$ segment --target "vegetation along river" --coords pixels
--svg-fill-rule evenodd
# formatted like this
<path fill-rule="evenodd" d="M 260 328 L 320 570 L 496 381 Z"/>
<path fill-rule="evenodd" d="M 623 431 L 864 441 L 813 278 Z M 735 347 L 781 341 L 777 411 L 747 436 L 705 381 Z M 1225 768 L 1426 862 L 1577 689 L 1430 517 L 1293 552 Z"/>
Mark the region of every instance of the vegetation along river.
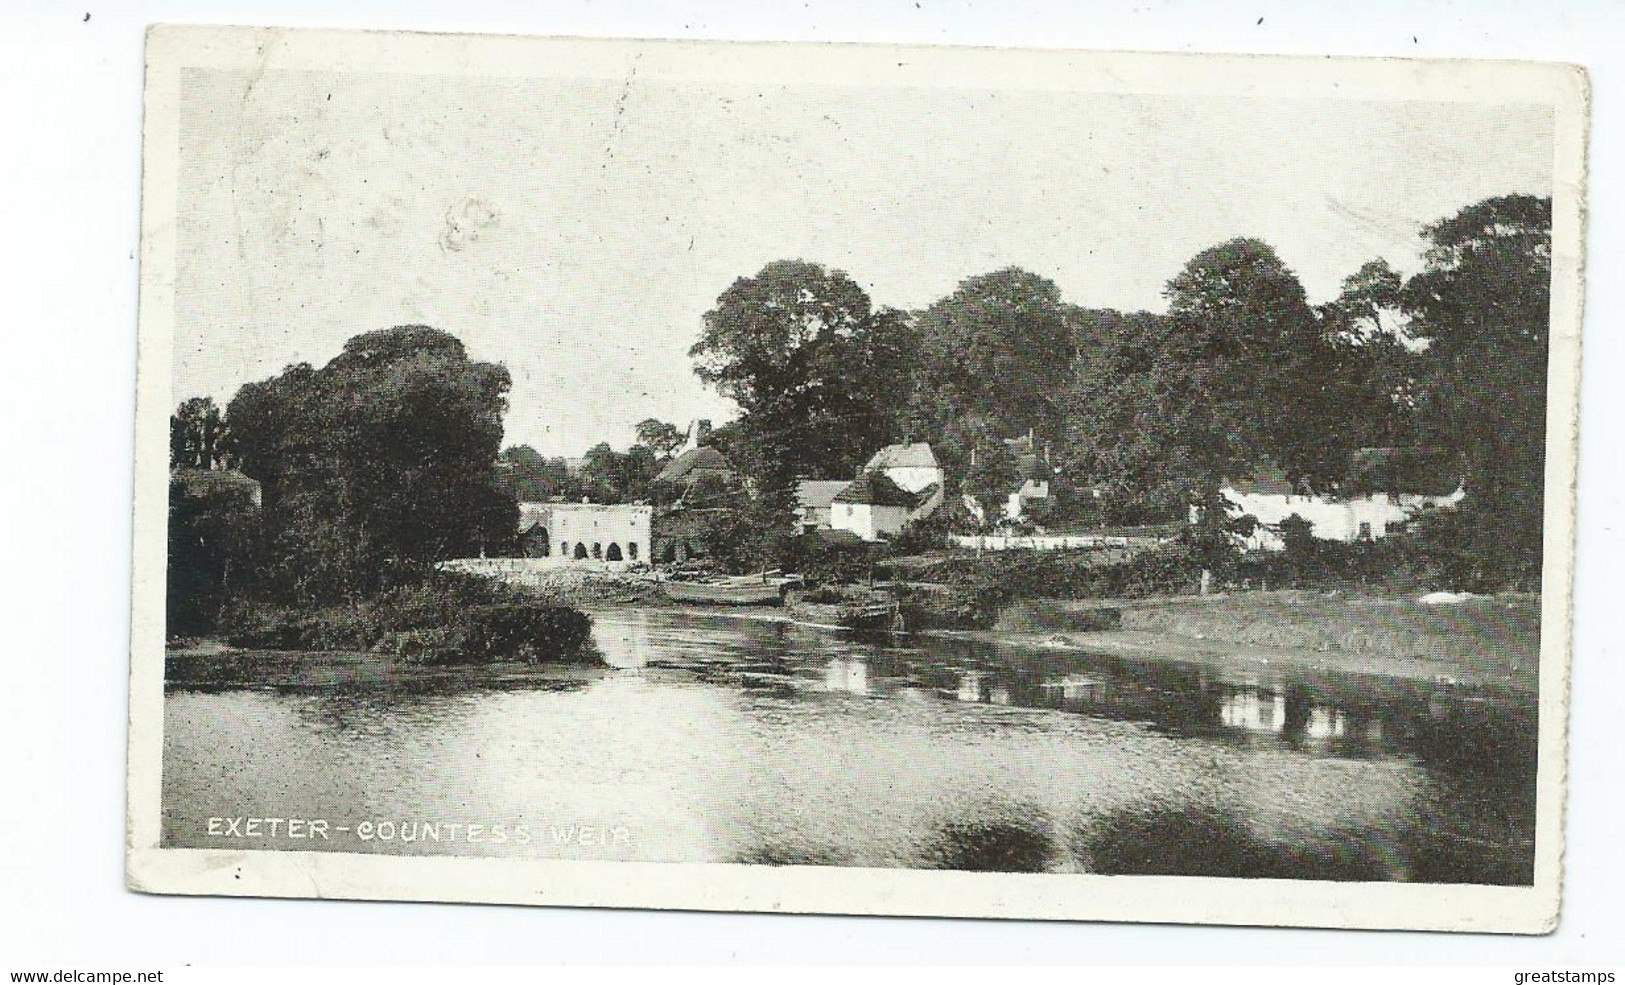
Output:
<path fill-rule="evenodd" d="M 597 644 L 611 668 L 505 673 L 487 668 L 416 673 L 173 674 L 166 694 L 164 838 L 168 846 L 614 859 L 1522 884 L 1532 878 L 1536 722 L 1532 697 L 1385 678 L 1270 671 L 1012 648 L 964 640 L 863 641 L 789 624 L 629 607 L 595 612 Z"/>

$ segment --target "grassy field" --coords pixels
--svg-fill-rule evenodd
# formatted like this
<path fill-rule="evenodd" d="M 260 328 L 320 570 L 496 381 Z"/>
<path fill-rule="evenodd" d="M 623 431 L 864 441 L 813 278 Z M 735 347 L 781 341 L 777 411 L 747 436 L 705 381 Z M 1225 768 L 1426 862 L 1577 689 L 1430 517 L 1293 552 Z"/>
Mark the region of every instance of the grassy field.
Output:
<path fill-rule="evenodd" d="M 993 634 L 1038 639 L 1054 645 L 1199 659 L 1249 660 L 1406 677 L 1442 678 L 1472 683 L 1533 687 L 1538 674 L 1540 631 L 1539 597 L 1528 594 L 1476 598 L 1459 604 L 1425 605 L 1414 600 L 1294 591 L 1279 591 L 1156 599 L 1067 601 L 1045 600 L 1016 604 L 1003 612 Z M 1103 619 L 1103 610 L 1117 614 Z"/>

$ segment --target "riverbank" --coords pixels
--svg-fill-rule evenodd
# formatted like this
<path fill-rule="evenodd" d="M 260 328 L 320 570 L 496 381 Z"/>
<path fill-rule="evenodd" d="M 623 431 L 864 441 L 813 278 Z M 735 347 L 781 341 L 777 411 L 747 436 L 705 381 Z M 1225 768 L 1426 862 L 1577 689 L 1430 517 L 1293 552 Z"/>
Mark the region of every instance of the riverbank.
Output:
<path fill-rule="evenodd" d="M 1354 673 L 1532 692 L 1538 684 L 1540 626 L 1538 597 L 1527 595 L 1484 597 L 1446 605 L 1425 605 L 1414 600 L 1283 591 L 1154 599 L 1021 602 L 1006 608 L 992 630 L 933 630 L 936 635 L 1039 648 L 1066 649 L 1146 659 L 1161 658 L 1218 664 Z M 1102 611 L 1115 611 L 1118 629 L 1099 629 Z"/>
<path fill-rule="evenodd" d="M 165 685 L 199 689 L 234 688 L 308 689 L 340 688 L 361 685 L 403 685 L 447 692 L 468 688 L 538 685 L 566 686 L 598 679 L 610 670 L 600 659 L 592 662 L 536 663 L 514 660 L 438 664 L 418 662 L 383 653 L 354 650 L 303 651 L 239 649 L 215 638 L 175 641 L 165 649 Z"/>

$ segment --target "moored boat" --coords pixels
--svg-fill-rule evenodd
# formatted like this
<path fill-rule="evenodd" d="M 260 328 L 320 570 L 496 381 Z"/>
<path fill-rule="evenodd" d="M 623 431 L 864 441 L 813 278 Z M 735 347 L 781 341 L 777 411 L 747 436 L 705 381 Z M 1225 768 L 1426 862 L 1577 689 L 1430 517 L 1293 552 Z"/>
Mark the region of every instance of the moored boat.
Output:
<path fill-rule="evenodd" d="M 664 581 L 660 586 L 668 598 L 674 601 L 718 605 L 777 605 L 782 603 L 788 581 L 781 579 L 761 579 L 754 576 L 734 579 L 718 579 L 703 581 Z"/>
<path fill-rule="evenodd" d="M 826 602 L 814 602 L 792 597 L 785 602 L 793 622 L 816 627 L 841 629 L 857 632 L 888 632 L 898 629 L 899 610 L 895 601 L 888 600 Z"/>

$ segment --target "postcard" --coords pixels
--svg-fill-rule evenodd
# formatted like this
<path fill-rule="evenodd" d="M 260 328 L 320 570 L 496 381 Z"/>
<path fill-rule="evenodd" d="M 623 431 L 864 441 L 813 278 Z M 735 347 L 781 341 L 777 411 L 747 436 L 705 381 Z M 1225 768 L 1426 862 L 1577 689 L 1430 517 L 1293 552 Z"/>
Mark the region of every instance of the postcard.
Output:
<path fill-rule="evenodd" d="M 1178 55 L 860 45 L 726 44 L 154 26 L 147 48 L 129 755 L 128 884 L 143 893 L 1546 933 L 1560 912 L 1588 90 L 1583 69 L 1534 63 Z"/>

